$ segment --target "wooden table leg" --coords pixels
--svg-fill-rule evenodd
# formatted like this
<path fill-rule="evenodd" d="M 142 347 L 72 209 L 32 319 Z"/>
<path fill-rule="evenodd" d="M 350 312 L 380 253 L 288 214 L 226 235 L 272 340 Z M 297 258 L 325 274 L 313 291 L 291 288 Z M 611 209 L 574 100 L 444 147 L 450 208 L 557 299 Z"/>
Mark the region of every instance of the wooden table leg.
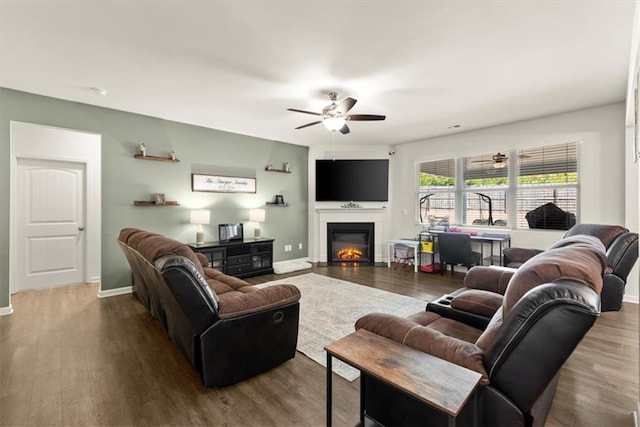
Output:
<path fill-rule="evenodd" d="M 326 427 L 332 427 L 332 356 L 327 351 L 326 384 Z"/>

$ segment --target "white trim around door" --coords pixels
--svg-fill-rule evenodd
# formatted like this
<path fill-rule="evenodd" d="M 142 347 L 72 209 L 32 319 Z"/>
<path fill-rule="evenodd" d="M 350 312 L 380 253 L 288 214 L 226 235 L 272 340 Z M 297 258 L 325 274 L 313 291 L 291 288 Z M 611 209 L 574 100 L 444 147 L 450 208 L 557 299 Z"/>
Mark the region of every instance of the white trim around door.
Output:
<path fill-rule="evenodd" d="M 14 121 L 10 121 L 10 263 L 10 294 L 16 291 L 15 282 L 16 276 L 17 238 L 16 229 L 17 201 L 20 196 L 17 192 L 18 159 L 29 159 L 73 162 L 83 164 L 85 168 L 86 179 L 85 202 L 86 216 L 85 220 L 86 238 L 83 280 L 88 283 L 99 282 L 101 269 L 101 134 Z"/>

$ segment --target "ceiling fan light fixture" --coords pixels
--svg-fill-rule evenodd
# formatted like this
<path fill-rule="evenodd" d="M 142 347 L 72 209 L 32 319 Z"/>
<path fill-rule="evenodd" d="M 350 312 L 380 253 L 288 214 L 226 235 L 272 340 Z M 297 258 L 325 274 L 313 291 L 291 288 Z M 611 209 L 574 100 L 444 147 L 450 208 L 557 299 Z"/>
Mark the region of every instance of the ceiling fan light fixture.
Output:
<path fill-rule="evenodd" d="M 323 123 L 326 128 L 331 131 L 337 131 L 341 129 L 346 123 L 346 122 L 345 118 L 341 117 L 327 117 L 323 119 Z"/>

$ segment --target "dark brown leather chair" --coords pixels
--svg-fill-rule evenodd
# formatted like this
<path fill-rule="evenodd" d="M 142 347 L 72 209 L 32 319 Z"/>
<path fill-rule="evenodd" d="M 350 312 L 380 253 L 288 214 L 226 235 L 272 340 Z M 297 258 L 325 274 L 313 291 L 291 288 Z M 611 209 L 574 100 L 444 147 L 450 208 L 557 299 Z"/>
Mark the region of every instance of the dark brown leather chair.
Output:
<path fill-rule="evenodd" d="M 507 287 L 500 307 L 493 316 L 487 328 L 483 330 L 427 310 L 405 318 L 384 314 L 369 314 L 356 321 L 356 329 L 362 328 L 416 349 L 480 373 L 482 377 L 480 387 L 476 390 L 477 414 L 477 426 L 543 426 L 550 409 L 558 382 L 561 367 L 594 323 L 600 312 L 599 292 L 602 288 L 602 273 L 606 265 L 604 247 L 598 239 L 588 236 L 567 239 L 567 245 L 546 251 L 525 264 L 513 275 Z M 445 415 L 374 378 L 365 374 L 361 380 L 364 388 L 364 405 L 367 416 L 384 425 L 408 426 L 421 425 L 447 425 L 448 421 Z M 456 425 L 471 425 L 473 421 L 473 405 L 468 403 L 457 418 Z"/>
<path fill-rule="evenodd" d="M 638 234 L 630 231 L 624 227 L 613 225 L 591 224 L 576 224 L 564 234 L 563 239 L 581 234 L 594 236 L 600 239 L 606 248 L 607 262 L 607 268 L 603 277 L 603 289 L 601 295 L 601 311 L 616 311 L 621 309 L 628 275 L 638 258 Z M 535 249 L 515 248 L 506 248 L 503 252 L 504 266 L 518 268 L 525 262 L 532 257 L 544 251 Z"/>

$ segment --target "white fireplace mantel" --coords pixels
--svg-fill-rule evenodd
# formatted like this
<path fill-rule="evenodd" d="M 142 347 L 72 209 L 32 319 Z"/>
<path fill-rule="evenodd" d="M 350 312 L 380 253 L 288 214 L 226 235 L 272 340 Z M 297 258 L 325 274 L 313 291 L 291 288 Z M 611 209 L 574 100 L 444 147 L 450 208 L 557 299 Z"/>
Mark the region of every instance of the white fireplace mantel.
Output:
<path fill-rule="evenodd" d="M 374 225 L 374 262 L 378 263 L 383 261 L 383 245 L 386 208 L 320 208 L 315 210 L 314 235 L 317 239 L 315 244 L 316 252 L 313 257 L 317 262 L 327 262 L 327 223 L 342 222 L 340 223 L 357 222 L 372 222 Z"/>

